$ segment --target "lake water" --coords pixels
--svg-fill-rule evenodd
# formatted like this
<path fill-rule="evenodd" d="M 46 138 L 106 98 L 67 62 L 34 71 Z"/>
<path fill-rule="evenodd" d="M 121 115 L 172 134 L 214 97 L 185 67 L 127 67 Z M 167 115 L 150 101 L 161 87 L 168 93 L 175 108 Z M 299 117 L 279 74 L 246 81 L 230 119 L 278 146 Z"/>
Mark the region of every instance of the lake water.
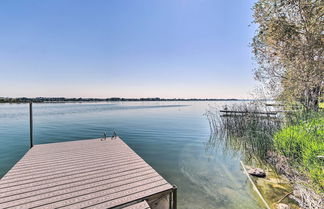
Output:
<path fill-rule="evenodd" d="M 105 130 L 109 135 L 114 131 L 137 153 L 171 183 L 178 185 L 178 209 L 185 209 L 247 209 L 262 208 L 247 179 L 240 169 L 239 154 L 229 152 L 225 155 L 222 151 L 222 147 L 214 147 L 208 144 L 210 133 L 208 121 L 204 115 L 209 106 L 224 106 L 225 102 L 207 102 L 133 102 L 87 103 L 39 104 L 34 104 L 34 143 L 36 144 L 95 138 L 102 137 Z M 29 143 L 29 121 L 28 104 L 0 104 L 0 178 L 28 151 Z"/>

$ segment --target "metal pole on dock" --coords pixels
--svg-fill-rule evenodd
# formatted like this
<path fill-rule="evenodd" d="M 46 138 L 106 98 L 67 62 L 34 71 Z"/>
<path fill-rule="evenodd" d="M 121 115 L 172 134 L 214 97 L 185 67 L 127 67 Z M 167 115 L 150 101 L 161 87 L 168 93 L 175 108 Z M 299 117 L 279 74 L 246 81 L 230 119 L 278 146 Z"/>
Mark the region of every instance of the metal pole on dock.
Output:
<path fill-rule="evenodd" d="M 33 119 L 32 106 L 32 102 L 30 102 L 29 105 L 30 123 L 30 148 L 34 147 L 33 146 Z"/>

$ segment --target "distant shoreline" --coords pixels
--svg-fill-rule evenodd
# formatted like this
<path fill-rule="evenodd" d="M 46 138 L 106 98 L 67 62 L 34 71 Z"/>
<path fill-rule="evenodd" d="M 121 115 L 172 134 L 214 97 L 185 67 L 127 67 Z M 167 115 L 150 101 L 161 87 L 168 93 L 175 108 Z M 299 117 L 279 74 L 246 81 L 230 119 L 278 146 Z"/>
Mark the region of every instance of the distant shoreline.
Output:
<path fill-rule="evenodd" d="M 4 97 L 0 97 L 0 103 L 27 103 L 31 102 L 36 103 L 56 103 L 77 102 L 79 103 L 84 102 L 114 102 L 135 101 L 253 101 L 253 99 L 233 99 L 235 98 L 227 99 L 213 99 L 205 98 L 207 99 L 195 98 L 186 99 L 182 98 L 174 98 L 170 99 L 166 98 L 157 98 L 159 97 L 153 98 L 121 98 L 117 97 L 105 98 L 76 98 L 54 97 L 42 97 L 30 98 L 24 97 L 14 98 Z"/>

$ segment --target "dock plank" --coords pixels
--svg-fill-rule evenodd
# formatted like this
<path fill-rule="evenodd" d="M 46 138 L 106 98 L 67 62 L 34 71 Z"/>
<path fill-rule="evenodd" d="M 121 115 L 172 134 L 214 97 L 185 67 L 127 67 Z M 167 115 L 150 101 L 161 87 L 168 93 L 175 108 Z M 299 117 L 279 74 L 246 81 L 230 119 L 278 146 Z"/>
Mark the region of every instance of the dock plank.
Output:
<path fill-rule="evenodd" d="M 140 202 L 136 204 L 131 205 L 123 208 L 124 209 L 150 209 L 150 207 L 147 203 L 146 201 L 141 201 L 143 202 Z"/>

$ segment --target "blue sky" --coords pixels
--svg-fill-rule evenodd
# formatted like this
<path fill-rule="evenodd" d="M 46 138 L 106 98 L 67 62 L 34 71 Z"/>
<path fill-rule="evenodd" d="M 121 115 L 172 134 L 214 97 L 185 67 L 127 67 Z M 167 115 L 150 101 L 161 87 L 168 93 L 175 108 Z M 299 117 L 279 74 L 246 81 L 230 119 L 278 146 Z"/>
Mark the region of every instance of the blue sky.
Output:
<path fill-rule="evenodd" d="M 253 66 L 250 44 L 256 26 L 249 26 L 252 21 L 253 0 L 86 0 L 16 0 L 0 0 L 0 96 L 19 97 L 54 96 L 77 97 L 123 97 L 204 98 L 248 98 L 255 85 L 252 72 Z"/>

